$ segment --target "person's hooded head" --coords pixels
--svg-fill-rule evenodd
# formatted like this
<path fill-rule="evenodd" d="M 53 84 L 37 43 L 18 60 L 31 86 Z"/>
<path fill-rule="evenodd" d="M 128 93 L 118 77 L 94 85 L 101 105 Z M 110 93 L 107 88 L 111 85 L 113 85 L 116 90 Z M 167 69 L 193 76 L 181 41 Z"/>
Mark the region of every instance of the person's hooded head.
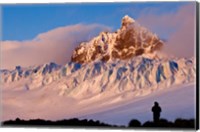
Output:
<path fill-rule="evenodd" d="M 155 106 L 159 106 L 158 102 L 154 102 L 154 104 Z"/>

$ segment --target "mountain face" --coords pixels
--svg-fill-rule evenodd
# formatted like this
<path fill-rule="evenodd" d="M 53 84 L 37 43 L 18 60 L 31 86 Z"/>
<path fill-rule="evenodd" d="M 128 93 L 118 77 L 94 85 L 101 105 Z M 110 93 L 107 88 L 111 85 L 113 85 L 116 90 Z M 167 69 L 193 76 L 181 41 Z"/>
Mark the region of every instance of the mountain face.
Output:
<path fill-rule="evenodd" d="M 114 60 L 118 59 L 123 60 L 130 59 L 130 58 L 144 54 L 152 53 L 158 50 L 163 46 L 163 42 L 157 37 L 157 35 L 152 33 L 145 28 L 141 26 L 134 20 L 128 16 L 124 16 L 122 20 L 120 29 L 113 33 L 105 32 L 100 33 L 99 36 L 98 36 L 94 38 L 90 41 L 81 43 L 75 50 L 72 55 L 71 60 L 72 62 L 83 63 L 88 63 L 97 60 L 105 61 L 106 62 L 110 60 Z"/>
<path fill-rule="evenodd" d="M 82 98 L 91 97 L 107 91 L 113 91 L 109 94 L 119 93 L 127 91 L 138 91 L 148 89 L 165 88 L 170 86 L 175 85 L 193 82 L 195 81 L 196 72 L 195 63 L 195 59 L 169 59 L 165 60 L 159 59 L 151 59 L 138 56 L 126 61 L 121 60 L 117 61 L 111 61 L 106 63 L 101 61 L 92 62 L 88 64 L 81 64 L 72 62 L 68 63 L 64 66 L 59 66 L 53 63 L 47 64 L 40 66 L 25 69 L 18 67 L 14 70 L 10 71 L 1 71 L 2 79 L 5 88 L 12 88 L 22 90 L 29 90 L 36 89 L 44 87 L 50 87 L 56 90 L 59 95 L 65 95 L 70 96 L 76 98 Z"/>
<path fill-rule="evenodd" d="M 136 21 L 126 15 L 122 20 L 121 28 L 117 31 L 113 33 L 103 32 L 98 36 L 94 38 L 90 41 L 81 43 L 74 51 L 72 57 L 72 61 L 63 66 L 60 66 L 54 63 L 51 63 L 38 66 L 33 66 L 28 68 L 24 68 L 17 66 L 15 70 L 1 70 L 1 79 L 5 88 L 14 88 L 24 90 L 30 90 L 45 87 L 51 87 L 57 91 L 59 95 L 64 95 L 71 96 L 75 98 L 79 97 L 80 98 L 91 97 L 99 94 L 105 91 L 112 91 L 111 94 L 127 91 L 139 91 L 149 89 L 163 88 L 171 86 L 195 81 L 196 71 L 195 62 L 196 64 L 195 58 L 185 59 L 187 58 L 173 58 L 163 57 L 156 52 L 163 46 L 163 43 L 157 36 L 135 22 Z"/>

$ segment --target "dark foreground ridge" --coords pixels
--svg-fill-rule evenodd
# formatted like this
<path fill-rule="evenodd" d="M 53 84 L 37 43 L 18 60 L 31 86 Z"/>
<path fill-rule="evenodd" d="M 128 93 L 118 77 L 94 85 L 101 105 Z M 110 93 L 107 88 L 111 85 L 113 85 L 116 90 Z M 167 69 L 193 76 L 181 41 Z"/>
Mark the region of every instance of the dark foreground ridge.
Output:
<path fill-rule="evenodd" d="M 168 121 L 165 119 L 161 119 L 157 122 L 148 121 L 143 124 L 142 124 L 137 120 L 134 119 L 130 121 L 127 127 L 125 126 L 110 125 L 110 124 L 103 123 L 99 121 L 88 120 L 86 119 L 81 120 L 76 118 L 65 120 L 54 121 L 38 119 L 28 120 L 22 120 L 18 118 L 15 120 L 10 120 L 2 122 L 2 125 L 5 126 L 21 126 L 25 127 L 34 126 L 42 127 L 43 126 L 54 127 L 58 126 L 59 127 L 75 127 L 73 126 L 80 127 L 88 127 L 93 128 L 97 127 L 108 128 L 164 128 L 162 129 L 169 128 L 182 128 L 195 129 L 195 120 L 193 119 L 177 119 L 173 122 Z"/>
<path fill-rule="evenodd" d="M 52 127 L 50 126 L 55 127 L 55 126 L 64 127 L 71 127 L 75 126 L 80 127 L 99 127 L 97 126 L 106 127 L 125 127 L 123 126 L 119 126 L 106 124 L 99 121 L 88 120 L 86 119 L 81 120 L 76 118 L 70 119 L 66 119 L 62 120 L 54 121 L 39 119 L 23 120 L 22 120 L 18 118 L 15 120 L 11 120 L 3 122 L 2 123 L 3 126 L 45 126 Z"/>

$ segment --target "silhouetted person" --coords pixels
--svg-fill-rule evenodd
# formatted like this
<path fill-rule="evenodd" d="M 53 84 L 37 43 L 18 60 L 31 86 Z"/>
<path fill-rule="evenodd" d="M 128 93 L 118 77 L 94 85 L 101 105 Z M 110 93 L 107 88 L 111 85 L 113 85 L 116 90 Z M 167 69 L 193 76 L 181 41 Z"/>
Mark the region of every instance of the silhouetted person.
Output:
<path fill-rule="evenodd" d="M 153 117 L 154 123 L 157 123 L 158 122 L 160 118 L 160 114 L 162 110 L 161 109 L 161 108 L 158 103 L 159 102 L 154 102 L 154 106 L 152 107 Z"/>

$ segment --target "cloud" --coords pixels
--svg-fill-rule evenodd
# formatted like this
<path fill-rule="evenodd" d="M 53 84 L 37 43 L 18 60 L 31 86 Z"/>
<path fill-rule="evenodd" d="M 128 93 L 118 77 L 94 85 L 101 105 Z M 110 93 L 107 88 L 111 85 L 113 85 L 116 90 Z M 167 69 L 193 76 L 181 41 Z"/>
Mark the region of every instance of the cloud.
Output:
<path fill-rule="evenodd" d="M 78 24 L 69 26 L 61 27 L 60 27 L 38 35 L 32 40 L 22 41 L 2 41 L 1 44 L 1 56 L 2 54 L 1 61 L 1 68 L 4 69 L 11 69 L 15 68 L 16 65 L 19 65 L 25 67 L 34 65 L 38 65 L 50 62 L 55 62 L 59 64 L 63 64 L 69 61 L 70 61 L 71 56 L 74 49 L 76 47 L 83 41 L 86 41 L 97 35 L 100 31 L 110 30 L 110 28 L 106 26 L 98 24 L 85 25 L 83 24 Z"/>
<path fill-rule="evenodd" d="M 157 15 L 149 13 L 144 15 L 141 15 L 138 19 L 139 23 L 144 26 L 157 33 L 158 35 L 163 36 L 167 36 L 167 40 L 165 45 L 164 48 L 164 52 L 171 54 L 178 57 L 190 57 L 194 56 L 195 42 L 195 33 L 196 29 L 195 25 L 196 20 L 195 7 L 195 3 L 191 3 L 193 4 L 188 4 L 180 7 L 176 12 L 171 12 L 167 14 Z"/>

